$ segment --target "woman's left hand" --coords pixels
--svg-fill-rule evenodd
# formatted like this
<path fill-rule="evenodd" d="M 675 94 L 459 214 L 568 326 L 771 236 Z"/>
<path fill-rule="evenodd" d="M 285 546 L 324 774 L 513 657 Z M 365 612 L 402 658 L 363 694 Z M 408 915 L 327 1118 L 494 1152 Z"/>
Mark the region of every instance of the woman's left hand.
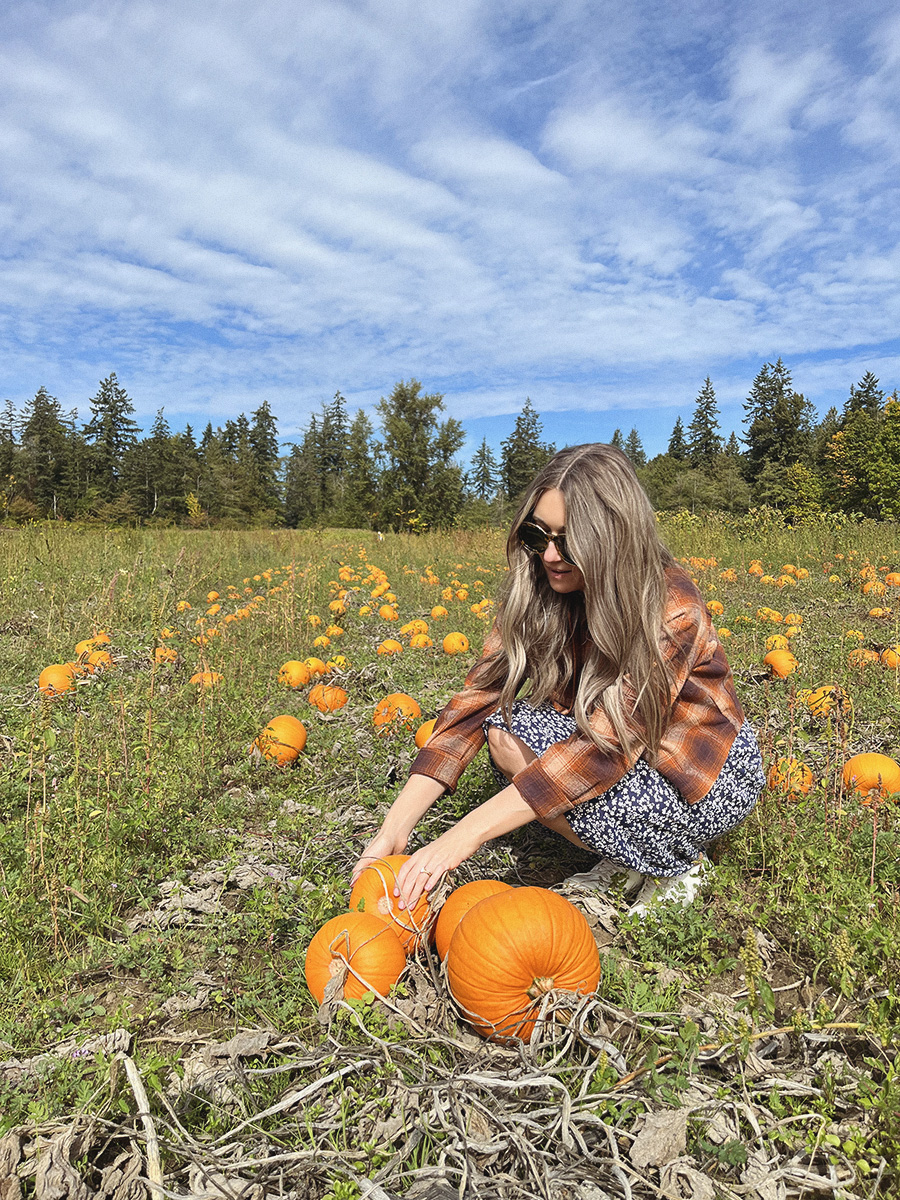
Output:
<path fill-rule="evenodd" d="M 474 842 L 456 825 L 434 841 L 416 851 L 401 868 L 397 876 L 397 884 L 393 894 L 400 899 L 399 908 L 413 908 L 423 893 L 431 891 L 446 873 L 456 868 L 479 848 L 481 842 Z"/>

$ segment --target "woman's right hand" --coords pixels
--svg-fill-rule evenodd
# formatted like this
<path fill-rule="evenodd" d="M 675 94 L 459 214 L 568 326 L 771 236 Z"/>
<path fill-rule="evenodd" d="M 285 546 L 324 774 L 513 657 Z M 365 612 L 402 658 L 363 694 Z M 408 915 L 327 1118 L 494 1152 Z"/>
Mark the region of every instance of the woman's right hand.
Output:
<path fill-rule="evenodd" d="M 392 855 L 405 853 L 408 837 L 400 835 L 392 835 L 381 829 L 367 845 L 354 867 L 351 877 L 351 887 L 355 882 L 359 875 L 376 860 Z"/>

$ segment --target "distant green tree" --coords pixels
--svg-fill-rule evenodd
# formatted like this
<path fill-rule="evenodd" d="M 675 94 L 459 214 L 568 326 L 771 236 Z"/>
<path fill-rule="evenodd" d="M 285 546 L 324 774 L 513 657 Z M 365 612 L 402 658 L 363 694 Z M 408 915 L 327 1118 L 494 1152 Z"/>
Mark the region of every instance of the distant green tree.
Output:
<path fill-rule="evenodd" d="M 884 402 L 884 394 L 879 385 L 879 380 L 871 371 L 867 371 L 858 385 L 851 385 L 850 393 L 848 399 L 845 403 L 841 420 L 842 428 L 846 423 L 848 419 L 857 414 L 862 413 L 872 418 L 877 418 L 881 412 Z"/>
<path fill-rule="evenodd" d="M 775 364 L 766 362 L 756 377 L 745 405 L 746 442 L 747 446 L 746 467 L 756 503 L 772 503 L 756 492 L 756 484 L 767 471 L 765 490 L 768 496 L 783 485 L 784 473 L 782 469 L 797 461 L 805 461 L 811 450 L 814 410 L 807 398 L 793 390 L 791 374 L 779 358 Z"/>
<path fill-rule="evenodd" d="M 91 419 L 84 427 L 84 438 L 91 448 L 90 461 L 90 486 L 101 500 L 109 501 L 117 496 L 125 453 L 134 444 L 139 428 L 130 415 L 136 410 L 125 390 L 119 386 L 116 374 L 112 374 L 101 382 L 96 396 L 90 399 Z"/>
<path fill-rule="evenodd" d="M 440 394 L 424 393 L 420 381 L 398 382 L 388 398 L 382 398 L 377 406 L 381 422 L 381 439 L 378 446 L 385 462 L 379 478 L 379 505 L 385 524 L 397 530 L 451 525 L 462 503 L 463 479 L 461 468 L 454 463 L 453 457 L 463 445 L 464 435 L 461 424 L 451 417 L 440 423 L 437 415 L 443 411 L 443 398 Z"/>
<path fill-rule="evenodd" d="M 625 453 L 635 468 L 645 466 L 647 462 L 646 454 L 643 447 L 638 431 L 633 427 L 630 431 L 625 441 L 623 449 Z"/>
<path fill-rule="evenodd" d="M 371 529 L 377 518 L 377 486 L 378 472 L 376 446 L 373 441 L 373 426 L 363 409 L 359 409 L 350 422 L 347 435 L 344 469 L 346 484 L 344 499 L 344 512 L 349 527 Z"/>
<path fill-rule="evenodd" d="M 555 447 L 542 441 L 543 434 L 542 421 L 527 396 L 521 412 L 516 418 L 513 430 L 508 438 L 501 443 L 500 477 L 504 496 L 509 501 L 515 503 L 555 452 Z"/>
<path fill-rule="evenodd" d="M 66 474 L 67 434 L 58 400 L 41 387 L 26 407 L 23 420 L 20 461 L 23 496 L 35 506 L 41 516 L 61 517 L 64 498 L 63 486 Z"/>
<path fill-rule="evenodd" d="M 470 496 L 487 504 L 495 499 L 499 485 L 498 464 L 486 438 L 480 445 L 473 456 L 470 470 L 467 476 L 467 485 Z"/>
<path fill-rule="evenodd" d="M 722 450 L 723 446 L 718 417 L 719 411 L 711 379 L 707 377 L 696 399 L 694 413 L 688 429 L 687 442 L 688 458 L 692 467 L 709 470 Z"/>
<path fill-rule="evenodd" d="M 279 484 L 280 453 L 276 419 L 272 413 L 267 401 L 263 402 L 251 415 L 252 419 L 248 433 L 249 445 L 257 479 L 256 509 L 274 511 L 279 517 L 281 502 Z"/>
<path fill-rule="evenodd" d="M 609 443 L 612 446 L 624 452 L 625 444 L 621 428 L 616 428 L 613 433 Z"/>
<path fill-rule="evenodd" d="M 667 453 L 670 458 L 678 462 L 686 462 L 689 456 L 688 445 L 685 436 L 682 419 L 680 414 L 677 418 L 670 437 L 667 449 Z"/>

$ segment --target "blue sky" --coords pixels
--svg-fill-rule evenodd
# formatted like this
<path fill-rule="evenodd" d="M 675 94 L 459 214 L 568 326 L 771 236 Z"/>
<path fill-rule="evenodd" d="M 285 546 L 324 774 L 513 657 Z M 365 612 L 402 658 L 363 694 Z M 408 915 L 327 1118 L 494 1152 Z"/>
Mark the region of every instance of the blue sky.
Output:
<path fill-rule="evenodd" d="M 160 406 L 174 428 L 217 423 L 268 400 L 287 439 L 339 388 L 352 409 L 372 406 L 400 379 L 419 378 L 467 428 L 467 454 L 484 435 L 497 446 L 529 395 L 556 443 L 606 438 L 635 424 L 650 453 L 663 449 L 679 412 L 687 421 L 705 375 L 714 380 L 726 431 L 740 427 L 741 404 L 762 362 L 781 356 L 821 413 L 871 368 L 888 391 L 900 384 L 900 171 L 900 13 L 888 3 L 656 3 L 627 0 L 302 0 L 101 0 L 10 0 L 0 15 L 0 396 L 21 405 L 42 385 L 85 418 L 99 380 L 115 370 L 146 429 Z"/>

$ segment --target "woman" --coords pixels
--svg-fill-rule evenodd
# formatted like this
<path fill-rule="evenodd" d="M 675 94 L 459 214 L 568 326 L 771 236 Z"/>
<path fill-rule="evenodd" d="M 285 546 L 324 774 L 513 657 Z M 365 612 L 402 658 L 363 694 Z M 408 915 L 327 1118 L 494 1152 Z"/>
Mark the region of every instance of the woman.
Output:
<path fill-rule="evenodd" d="M 654 894 L 692 900 L 703 871 L 702 848 L 743 821 L 754 806 L 764 781 L 758 744 L 740 706 L 721 644 L 696 586 L 659 540 L 654 513 L 627 457 L 609 444 L 591 444 L 564 449 L 538 474 L 514 520 L 507 546 L 509 572 L 486 650 L 437 721 L 431 739 L 415 760 L 408 780 L 355 867 L 354 879 L 372 859 L 403 852 L 418 820 L 457 781 L 486 739 L 501 789 L 433 841 L 417 850 L 399 872 L 397 894 L 409 906 L 487 841 L 536 820 L 602 859 L 591 875 L 602 886 L 619 870 L 641 888 L 633 911 L 643 912 Z"/>

